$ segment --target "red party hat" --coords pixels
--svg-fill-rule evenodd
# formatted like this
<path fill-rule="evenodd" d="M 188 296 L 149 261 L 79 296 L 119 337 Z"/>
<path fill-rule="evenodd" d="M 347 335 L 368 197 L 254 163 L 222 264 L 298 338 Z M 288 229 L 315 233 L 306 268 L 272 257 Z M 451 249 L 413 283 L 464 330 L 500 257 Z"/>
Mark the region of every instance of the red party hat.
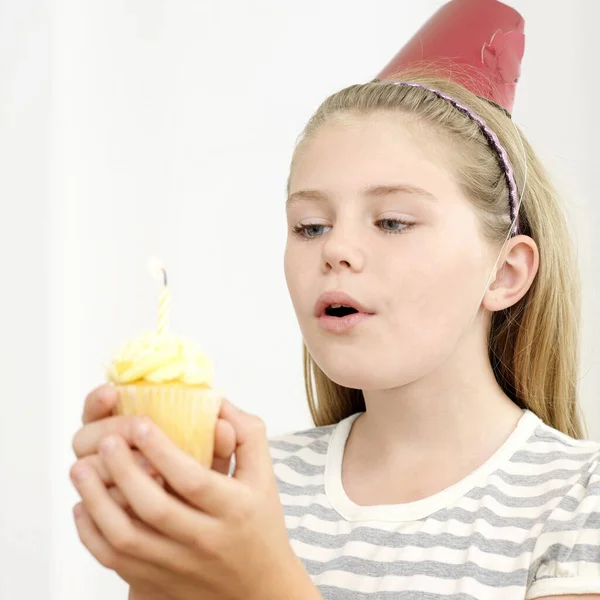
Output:
<path fill-rule="evenodd" d="M 516 10 L 496 0 L 452 0 L 440 8 L 407 43 L 378 75 L 377 79 L 385 79 L 406 68 L 428 64 L 474 93 L 499 105 L 511 113 L 525 45 L 524 20 Z"/>

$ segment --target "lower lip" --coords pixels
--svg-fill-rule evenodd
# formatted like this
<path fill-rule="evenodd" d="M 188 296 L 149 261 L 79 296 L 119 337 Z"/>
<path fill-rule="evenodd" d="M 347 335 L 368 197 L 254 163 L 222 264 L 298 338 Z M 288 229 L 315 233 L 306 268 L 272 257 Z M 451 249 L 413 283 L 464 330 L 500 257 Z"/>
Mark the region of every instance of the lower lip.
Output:
<path fill-rule="evenodd" d="M 349 331 L 359 324 L 373 316 L 372 314 L 359 312 L 350 314 L 343 317 L 338 317 L 330 316 L 325 314 L 319 317 L 319 323 L 321 327 L 327 331 L 334 333 L 343 333 Z"/>

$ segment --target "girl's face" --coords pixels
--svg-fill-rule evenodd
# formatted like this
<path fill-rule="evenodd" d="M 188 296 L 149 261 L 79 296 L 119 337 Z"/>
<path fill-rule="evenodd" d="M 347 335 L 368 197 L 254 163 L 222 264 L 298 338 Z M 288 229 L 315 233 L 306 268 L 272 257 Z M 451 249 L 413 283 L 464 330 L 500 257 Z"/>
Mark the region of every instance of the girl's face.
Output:
<path fill-rule="evenodd" d="M 287 207 L 288 235 L 285 257 L 286 280 L 305 343 L 314 360 L 330 379 L 343 386 L 361 389 L 387 389 L 411 383 L 433 371 L 454 352 L 476 309 L 495 258 L 494 250 L 481 237 L 475 212 L 446 165 L 453 153 L 432 132 L 398 115 L 379 114 L 351 118 L 324 126 L 302 146 L 290 177 L 290 194 Z M 340 318 L 349 310 L 325 308 L 330 304 L 349 304 L 359 312 Z M 349 296 L 328 295 L 335 291 Z"/>

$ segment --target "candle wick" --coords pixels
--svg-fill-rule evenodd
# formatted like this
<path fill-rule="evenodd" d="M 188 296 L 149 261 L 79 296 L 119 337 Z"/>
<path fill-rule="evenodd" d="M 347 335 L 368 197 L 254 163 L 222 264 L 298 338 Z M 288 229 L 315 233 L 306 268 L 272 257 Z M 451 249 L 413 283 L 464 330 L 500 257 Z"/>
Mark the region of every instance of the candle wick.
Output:
<path fill-rule="evenodd" d="M 165 269 L 164 268 L 162 269 L 163 275 L 163 281 L 164 287 L 167 287 L 167 273 Z"/>

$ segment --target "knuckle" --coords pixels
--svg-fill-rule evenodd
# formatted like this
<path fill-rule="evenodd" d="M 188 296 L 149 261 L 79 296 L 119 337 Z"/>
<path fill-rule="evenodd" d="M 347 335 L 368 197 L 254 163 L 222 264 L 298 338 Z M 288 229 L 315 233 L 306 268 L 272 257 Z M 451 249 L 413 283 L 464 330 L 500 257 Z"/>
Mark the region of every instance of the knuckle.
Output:
<path fill-rule="evenodd" d="M 266 424 L 263 419 L 256 415 L 250 415 L 250 428 L 253 433 L 259 435 L 266 435 L 267 429 Z"/>
<path fill-rule="evenodd" d="M 99 552 L 96 558 L 101 565 L 106 568 L 110 570 L 118 570 L 119 566 L 119 559 L 118 555 L 114 552 L 109 550 L 107 551 Z"/>
<path fill-rule="evenodd" d="M 86 464 L 86 463 L 85 459 L 79 459 L 72 465 L 69 471 L 69 475 L 71 479 L 73 479 L 76 472 L 81 466 Z"/>
<path fill-rule="evenodd" d="M 150 417 L 145 415 L 140 415 L 142 416 L 134 416 L 132 420 L 132 423 L 137 426 L 143 425 L 146 426 L 150 427 L 153 425 L 153 421 Z"/>
<path fill-rule="evenodd" d="M 202 535 L 194 534 L 191 540 L 191 544 L 194 549 L 205 556 L 216 558 L 221 556 L 223 544 L 222 536 L 211 533 L 204 532 Z"/>
<path fill-rule="evenodd" d="M 113 389 L 107 383 L 97 388 L 92 394 L 89 401 L 99 408 L 112 408 L 113 394 Z"/>
<path fill-rule="evenodd" d="M 133 424 L 136 417 L 129 415 L 119 415 L 114 418 L 114 426 L 113 433 L 116 433 L 122 436 L 131 447 L 133 428 Z"/>
<path fill-rule="evenodd" d="M 207 484 L 205 479 L 196 475 L 195 477 L 191 478 L 183 484 L 181 485 L 183 494 L 186 497 L 192 499 L 202 497 L 206 489 Z"/>
<path fill-rule="evenodd" d="M 133 528 L 126 528 L 113 535 L 108 541 L 115 550 L 120 553 L 134 553 L 138 547 L 138 536 Z"/>
<path fill-rule="evenodd" d="M 175 572 L 180 576 L 187 578 L 197 579 L 198 575 L 198 566 L 197 562 L 189 560 L 175 560 L 171 559 L 169 562 L 169 569 Z"/>
<path fill-rule="evenodd" d="M 171 516 L 169 508 L 163 503 L 158 503 L 148 507 L 148 508 L 140 510 L 140 516 L 142 520 L 160 529 L 167 524 Z"/>
<path fill-rule="evenodd" d="M 97 414 L 104 414 L 112 411 L 115 401 L 115 397 L 116 391 L 111 384 L 103 384 L 90 392 L 85 399 L 83 417 L 84 422 L 88 419 Z"/>
<path fill-rule="evenodd" d="M 126 431 L 126 436 L 129 441 L 134 440 L 136 430 L 139 426 L 144 425 L 151 428 L 153 423 L 152 419 L 147 416 L 132 415 L 125 417 L 126 421 L 124 426 Z"/>
<path fill-rule="evenodd" d="M 72 447 L 73 451 L 77 457 L 81 457 L 83 452 L 83 439 L 82 441 L 83 433 L 82 435 L 83 428 L 80 428 L 75 434 L 72 439 Z"/>
<path fill-rule="evenodd" d="M 87 399 L 92 401 L 97 397 L 102 395 L 104 391 L 111 388 L 111 384 L 109 383 L 102 383 L 91 390 L 87 396 Z"/>
<path fill-rule="evenodd" d="M 77 528 L 78 536 L 81 542 L 90 552 L 103 567 L 112 570 L 116 570 L 119 565 L 119 558 L 117 554 L 104 544 L 100 546 L 94 544 L 88 531 Z"/>

